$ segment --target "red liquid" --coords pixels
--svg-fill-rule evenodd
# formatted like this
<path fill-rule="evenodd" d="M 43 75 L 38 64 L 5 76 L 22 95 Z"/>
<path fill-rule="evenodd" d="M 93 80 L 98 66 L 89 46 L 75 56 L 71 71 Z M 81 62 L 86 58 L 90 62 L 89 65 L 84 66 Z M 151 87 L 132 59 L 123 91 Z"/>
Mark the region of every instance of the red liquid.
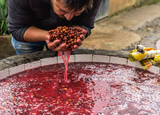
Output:
<path fill-rule="evenodd" d="M 153 114 L 160 115 L 160 76 L 149 72 L 127 66 L 121 65 L 112 64 L 94 63 L 69 63 L 68 74 L 69 83 L 64 81 L 64 73 L 65 69 L 63 64 L 47 66 L 34 69 L 23 72 L 12 76 L 0 81 L 0 114 L 3 115 L 53 115 L 97 115 L 98 113 L 102 113 L 99 115 L 115 115 L 113 114 L 123 115 L 127 114 L 134 115 L 144 115 Z"/>
<path fill-rule="evenodd" d="M 70 56 L 71 51 L 61 52 L 60 50 L 58 53 L 58 56 L 61 56 L 64 63 L 65 67 L 64 79 L 67 83 L 68 81 L 69 83 L 67 75 L 68 67 L 68 63 Z M 63 55 L 63 53 L 64 53 L 64 54 Z"/>

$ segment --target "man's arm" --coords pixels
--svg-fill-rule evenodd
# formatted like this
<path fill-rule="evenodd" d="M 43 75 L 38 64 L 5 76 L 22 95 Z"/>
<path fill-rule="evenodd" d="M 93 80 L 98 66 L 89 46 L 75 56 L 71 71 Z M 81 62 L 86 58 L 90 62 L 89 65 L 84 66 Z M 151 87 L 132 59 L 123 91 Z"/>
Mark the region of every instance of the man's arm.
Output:
<path fill-rule="evenodd" d="M 40 29 L 34 26 L 32 26 L 28 28 L 24 34 L 23 38 L 25 42 L 26 41 L 34 42 L 41 41 L 45 41 L 46 33 L 47 35 L 48 31 Z"/>
<path fill-rule="evenodd" d="M 28 0 L 8 0 L 8 22 L 9 31 L 16 40 L 24 42 L 25 41 L 43 41 L 45 40 L 45 36 L 47 33 L 47 31 L 45 30 L 40 29 L 33 26 L 32 25 L 33 15 L 34 15 L 30 7 L 30 4 Z"/>

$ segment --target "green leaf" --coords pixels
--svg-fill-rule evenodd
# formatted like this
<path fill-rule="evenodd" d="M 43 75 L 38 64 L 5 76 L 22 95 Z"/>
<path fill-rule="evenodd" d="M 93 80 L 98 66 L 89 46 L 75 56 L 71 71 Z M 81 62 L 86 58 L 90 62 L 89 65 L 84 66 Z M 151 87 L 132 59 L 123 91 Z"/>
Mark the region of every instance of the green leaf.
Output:
<path fill-rule="evenodd" d="M 7 14 L 8 16 L 7 7 L 7 0 L 0 0 L 0 35 L 3 34 L 9 33 L 8 32 L 8 17 Z"/>

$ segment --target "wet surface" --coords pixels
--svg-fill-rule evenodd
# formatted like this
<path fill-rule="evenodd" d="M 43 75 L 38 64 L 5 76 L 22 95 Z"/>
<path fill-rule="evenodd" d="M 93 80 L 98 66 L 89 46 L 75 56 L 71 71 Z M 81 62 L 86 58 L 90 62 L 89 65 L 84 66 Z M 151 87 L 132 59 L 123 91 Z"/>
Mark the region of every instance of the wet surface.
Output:
<path fill-rule="evenodd" d="M 85 114 L 86 115 L 122 115 L 126 114 L 135 115 L 145 115 L 149 114 L 151 115 L 160 114 L 160 76 L 141 69 L 135 68 L 128 66 L 114 64 L 96 63 L 70 63 L 68 69 L 68 78 L 69 82 L 64 82 L 64 71 L 65 69 L 63 64 L 47 66 L 42 67 L 30 70 L 17 74 L 5 79 L 0 81 L 0 113 L 7 115 L 20 115 L 37 114 L 48 115 L 52 114 L 69 115 Z"/>

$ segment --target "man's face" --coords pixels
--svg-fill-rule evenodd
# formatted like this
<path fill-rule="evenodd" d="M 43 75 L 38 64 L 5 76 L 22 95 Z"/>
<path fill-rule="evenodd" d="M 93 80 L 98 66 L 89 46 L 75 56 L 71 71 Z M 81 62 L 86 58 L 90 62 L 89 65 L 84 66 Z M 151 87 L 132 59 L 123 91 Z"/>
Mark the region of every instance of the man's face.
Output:
<path fill-rule="evenodd" d="M 75 16 L 79 16 L 85 9 L 85 7 L 84 7 L 81 9 L 75 12 L 75 10 L 74 9 L 70 10 L 69 9 L 68 7 L 67 9 L 67 5 L 63 3 L 63 0 L 58 0 L 60 1 L 54 0 L 52 0 L 52 6 L 54 11 L 59 17 L 64 18 L 65 18 L 69 21 Z"/>

